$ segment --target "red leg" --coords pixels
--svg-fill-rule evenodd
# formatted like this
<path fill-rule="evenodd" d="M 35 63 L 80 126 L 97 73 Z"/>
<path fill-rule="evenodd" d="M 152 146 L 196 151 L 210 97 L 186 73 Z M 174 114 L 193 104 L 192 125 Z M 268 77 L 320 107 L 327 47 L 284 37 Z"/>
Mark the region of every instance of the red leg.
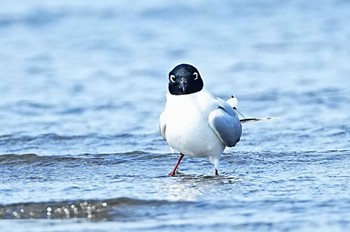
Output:
<path fill-rule="evenodd" d="M 181 152 L 180 155 L 180 156 L 173 170 L 173 172 L 172 170 L 169 174 L 169 176 L 174 176 L 182 159 L 184 156 Z"/>

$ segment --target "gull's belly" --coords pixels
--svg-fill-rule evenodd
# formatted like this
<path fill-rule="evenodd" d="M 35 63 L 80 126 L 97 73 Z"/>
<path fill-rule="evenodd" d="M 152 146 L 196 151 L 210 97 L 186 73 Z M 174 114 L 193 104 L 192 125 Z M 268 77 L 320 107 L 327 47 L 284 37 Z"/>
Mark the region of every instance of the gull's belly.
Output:
<path fill-rule="evenodd" d="M 193 156 L 205 157 L 216 156 L 220 155 L 224 151 L 225 146 L 216 135 L 207 122 L 207 118 L 195 112 L 186 112 L 188 113 L 181 114 L 176 117 L 170 117 L 167 123 L 166 130 L 166 135 L 167 141 L 171 147 L 186 155 Z"/>

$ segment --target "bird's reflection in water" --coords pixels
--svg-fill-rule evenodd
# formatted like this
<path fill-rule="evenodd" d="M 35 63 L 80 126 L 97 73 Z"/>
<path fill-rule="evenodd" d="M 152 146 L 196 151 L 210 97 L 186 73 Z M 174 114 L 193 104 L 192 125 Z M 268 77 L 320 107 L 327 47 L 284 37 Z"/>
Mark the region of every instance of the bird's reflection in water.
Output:
<path fill-rule="evenodd" d="M 163 191 L 166 199 L 172 201 L 195 201 L 205 197 L 208 193 L 216 190 L 215 186 L 229 184 L 234 184 L 240 181 L 238 178 L 232 177 L 218 176 L 196 175 L 186 174 L 182 173 L 178 173 L 176 177 L 170 178 L 170 180 L 163 185 Z"/>

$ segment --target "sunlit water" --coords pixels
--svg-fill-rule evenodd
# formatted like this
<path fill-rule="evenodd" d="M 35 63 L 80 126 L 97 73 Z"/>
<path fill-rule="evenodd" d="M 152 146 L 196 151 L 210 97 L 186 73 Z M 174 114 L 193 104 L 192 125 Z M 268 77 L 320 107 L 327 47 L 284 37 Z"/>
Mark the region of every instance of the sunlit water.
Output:
<path fill-rule="evenodd" d="M 350 125 L 350 80 L 350 26 L 350 3 L 345 1 L 177 1 L 172 3 L 163 1 L 82 1 L 4 1 L 0 5 L 0 205 L 0 231 L 109 231 L 113 230 L 154 231 L 346 231 L 350 229 Z M 273 121 L 245 124 L 242 138 L 237 147 L 227 149 L 221 159 L 220 176 L 213 176 L 213 168 L 207 159 L 185 157 L 180 167 L 181 173 L 173 178 L 167 176 L 177 159 L 158 134 L 158 117 L 164 106 L 167 87 L 167 74 L 175 65 L 184 62 L 194 64 L 201 72 L 207 88 L 220 97 L 227 98 L 234 93 L 239 100 L 239 109 L 245 116 L 274 117 Z"/>

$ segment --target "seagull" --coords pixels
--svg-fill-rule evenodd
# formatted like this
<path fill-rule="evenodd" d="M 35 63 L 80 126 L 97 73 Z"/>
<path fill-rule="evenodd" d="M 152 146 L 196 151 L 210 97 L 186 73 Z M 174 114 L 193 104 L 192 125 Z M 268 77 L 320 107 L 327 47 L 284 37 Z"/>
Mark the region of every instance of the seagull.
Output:
<path fill-rule="evenodd" d="M 167 99 L 164 110 L 161 114 L 159 120 L 161 135 L 172 149 L 180 152 L 180 156 L 174 168 L 168 175 L 173 177 L 177 172 L 179 164 L 185 155 L 196 157 L 208 157 L 210 162 L 214 165 L 214 174 L 218 176 L 219 160 L 221 155 L 226 147 L 234 147 L 240 140 L 242 132 L 242 126 L 236 110 L 237 101 L 234 96 L 227 101 L 214 96 L 204 88 L 204 84 L 198 69 L 189 64 L 179 64 L 168 74 L 168 88 Z"/>

